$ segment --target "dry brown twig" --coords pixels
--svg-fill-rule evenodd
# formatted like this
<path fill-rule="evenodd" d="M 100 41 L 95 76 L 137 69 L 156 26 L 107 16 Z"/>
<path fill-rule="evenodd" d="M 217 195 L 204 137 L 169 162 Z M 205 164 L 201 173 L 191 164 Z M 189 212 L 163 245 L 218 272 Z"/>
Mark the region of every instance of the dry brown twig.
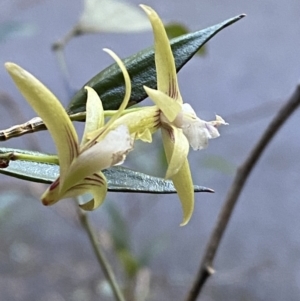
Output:
<path fill-rule="evenodd" d="M 298 107 L 300 104 L 300 84 L 298 84 L 294 92 L 287 102 L 283 105 L 264 132 L 261 137 L 248 156 L 245 161 L 238 169 L 233 182 L 230 188 L 213 230 L 202 258 L 201 263 L 193 284 L 186 297 L 185 301 L 196 301 L 207 279 L 214 273 L 213 262 L 222 238 L 229 222 L 235 206 L 247 180 L 250 174 L 269 143 L 281 127 Z"/>

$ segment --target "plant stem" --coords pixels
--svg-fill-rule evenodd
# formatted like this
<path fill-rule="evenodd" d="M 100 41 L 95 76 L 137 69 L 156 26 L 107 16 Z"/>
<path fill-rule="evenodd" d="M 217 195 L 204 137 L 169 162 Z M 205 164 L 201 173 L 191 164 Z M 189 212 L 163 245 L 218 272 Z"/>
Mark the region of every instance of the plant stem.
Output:
<path fill-rule="evenodd" d="M 111 267 L 103 252 L 99 243 L 96 237 L 95 232 L 92 227 L 88 218 L 88 215 L 79 208 L 78 209 L 78 213 L 80 220 L 81 224 L 88 235 L 91 244 L 96 257 L 105 277 L 109 284 L 111 288 L 115 298 L 118 301 L 125 301 L 125 300 L 120 288 L 117 283 L 116 280 L 115 276 Z"/>
<path fill-rule="evenodd" d="M 59 163 L 58 157 L 54 155 L 34 155 L 22 153 L 17 152 L 13 151 L 14 152 L 0 153 L 0 160 L 14 161 L 17 160 L 27 161 L 41 163 L 55 164 L 58 165 Z"/>
<path fill-rule="evenodd" d="M 44 130 L 46 130 L 46 127 L 41 118 L 37 117 L 35 117 L 30 120 L 22 124 L 16 125 L 13 126 L 3 130 L 0 130 L 0 141 L 5 141 L 9 139 L 21 136 L 27 134 Z M 85 121 L 86 116 L 86 112 L 79 112 L 81 113 L 77 113 L 69 115 L 70 119 L 73 121 Z M 131 112 L 137 111 L 142 109 L 146 107 L 137 107 L 135 108 L 127 109 L 122 112 L 121 116 L 122 116 Z M 114 115 L 117 110 L 105 110 L 104 112 L 104 116 L 107 117 Z"/>
<path fill-rule="evenodd" d="M 242 165 L 238 168 L 233 182 L 229 190 L 225 201 L 218 217 L 216 223 L 209 240 L 201 262 L 200 267 L 196 276 L 193 284 L 185 300 L 188 301 L 195 301 L 198 297 L 208 277 L 214 273 L 213 264 L 214 259 L 224 233 L 228 224 L 234 208 L 238 200 L 238 198 L 250 174 L 266 147 L 281 127 L 298 107 L 300 104 L 300 85 L 298 85 L 295 91 L 288 101 L 282 106 L 267 128 Z"/>

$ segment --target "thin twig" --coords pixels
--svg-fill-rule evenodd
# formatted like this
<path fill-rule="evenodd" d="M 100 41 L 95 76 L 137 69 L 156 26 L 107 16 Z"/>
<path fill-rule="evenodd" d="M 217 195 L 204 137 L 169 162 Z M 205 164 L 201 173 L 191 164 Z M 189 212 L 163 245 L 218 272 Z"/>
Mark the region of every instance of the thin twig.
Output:
<path fill-rule="evenodd" d="M 2 106 L 7 110 L 12 120 L 16 121 L 14 122 L 20 122 L 18 121 L 24 119 L 24 115 L 22 109 L 21 111 L 20 107 L 12 97 L 8 94 L 4 92 L 0 91 L 0 95 L 1 105 Z M 25 141 L 31 149 L 39 150 L 39 144 L 35 136 L 30 136 Z M 1 137 L 1 132 L 0 135 L 0 141 L 2 140 Z"/>
<path fill-rule="evenodd" d="M 115 276 L 111 267 L 103 252 L 99 243 L 92 227 L 88 218 L 87 214 L 80 209 L 78 207 L 78 213 L 80 221 L 84 229 L 87 233 L 95 254 L 97 258 L 99 264 L 102 270 L 104 275 L 108 282 L 113 292 L 114 296 L 117 301 L 125 301 L 124 297 L 119 287 L 115 278 Z"/>
<path fill-rule="evenodd" d="M 64 49 L 70 40 L 75 37 L 81 35 L 81 31 L 78 25 L 75 25 L 64 37 L 57 41 L 52 44 L 52 50 L 55 51 L 60 50 L 64 50 Z"/>
<path fill-rule="evenodd" d="M 5 141 L 9 139 L 40 131 L 45 130 L 47 129 L 43 121 L 40 117 L 35 117 L 30 120 L 22 124 L 12 126 L 6 129 L 2 130 L 0 130 L 0 141 Z M 78 113 L 70 114 L 69 117 L 72 121 L 85 121 L 86 116 L 86 112 L 80 112 Z M 141 110 L 144 108 L 142 107 L 137 107 L 133 108 L 129 108 L 123 111 L 121 115 L 123 116 L 124 115 L 131 112 Z M 113 116 L 116 112 L 115 110 L 105 110 L 104 112 L 104 116 L 107 117 Z"/>
<path fill-rule="evenodd" d="M 35 132 L 45 130 L 47 129 L 44 123 L 40 117 L 35 117 L 25 123 L 17 125 L 15 125 L 9 128 L 4 130 L 0 130 L 0 141 L 4 141 L 12 138 Z M 69 116 L 72 121 L 84 121 L 86 113 L 82 112 L 83 113 L 78 113 L 70 115 Z"/>
<path fill-rule="evenodd" d="M 298 85 L 295 91 L 288 101 L 285 103 L 271 122 L 243 164 L 238 169 L 234 180 L 229 191 L 209 240 L 205 251 L 197 274 L 193 284 L 185 300 L 188 301 L 195 301 L 199 295 L 208 277 L 214 273 L 213 262 L 220 243 L 240 194 L 252 170 L 258 161 L 264 150 L 280 128 L 298 107 L 300 104 L 300 85 Z"/>

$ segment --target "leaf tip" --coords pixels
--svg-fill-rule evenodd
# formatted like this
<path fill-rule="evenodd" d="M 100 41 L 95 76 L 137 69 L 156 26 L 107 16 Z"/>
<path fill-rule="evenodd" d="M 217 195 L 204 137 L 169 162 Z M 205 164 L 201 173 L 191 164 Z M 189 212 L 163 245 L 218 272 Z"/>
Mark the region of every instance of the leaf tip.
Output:
<path fill-rule="evenodd" d="M 201 186 L 195 185 L 194 188 L 194 192 L 202 192 L 215 193 L 215 191 L 213 189 Z"/>

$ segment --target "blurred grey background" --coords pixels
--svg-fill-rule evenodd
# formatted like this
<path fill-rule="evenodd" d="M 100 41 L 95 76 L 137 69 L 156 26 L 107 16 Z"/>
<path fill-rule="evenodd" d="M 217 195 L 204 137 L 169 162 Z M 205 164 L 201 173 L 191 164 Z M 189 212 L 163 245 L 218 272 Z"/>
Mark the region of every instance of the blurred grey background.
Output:
<path fill-rule="evenodd" d="M 180 204 L 177 195 L 162 196 L 109 193 L 104 205 L 90 215 L 107 252 L 113 252 L 109 242 L 110 219 L 106 205 L 111 202 L 127 222 L 134 254 L 141 254 L 153 246 L 156 250 L 146 270 L 151 276 L 150 293 L 147 300 L 183 300 L 192 282 L 209 235 L 233 178 L 236 167 L 241 164 L 280 106 L 288 98 L 299 81 L 300 69 L 299 55 L 300 41 L 300 1 L 194 0 L 185 1 L 171 0 L 149 0 L 144 3 L 151 5 L 166 22 L 179 21 L 193 30 L 201 29 L 246 12 L 247 17 L 218 34 L 207 45 L 205 56 L 193 58 L 179 74 L 179 82 L 184 101 L 190 103 L 203 119 L 212 119 L 217 112 L 231 125 L 221 128 L 221 138 L 211 141 L 209 149 L 189 154 L 194 182 L 215 189 L 215 194 L 197 194 L 195 212 L 189 224 L 180 228 L 181 214 Z M 208 281 L 200 300 L 300 300 L 300 294 L 300 156 L 299 129 L 300 115 L 298 110 L 284 126 L 263 155 L 245 187 L 217 255 L 215 264 L 216 274 Z M 43 207 L 38 200 L 45 185 L 26 182 L 0 175 L 0 288 L 1 300 L 87 301 L 98 300 L 111 300 L 85 233 L 79 225 L 72 201 L 63 201 L 50 208 Z M 67 105 L 68 93 L 50 44 L 60 38 L 75 24 L 82 10 L 83 1 L 51 0 L 2 0 L 0 4 L 0 25 L 5 24 L 0 43 L 0 65 L 7 61 L 16 62 L 37 76 Z M 126 57 L 152 44 L 152 32 L 131 34 L 101 34 L 78 37 L 71 41 L 65 49 L 71 84 L 74 89 L 79 88 L 89 79 L 112 62 L 110 57 L 101 50 L 105 47 L 113 49 L 120 57 Z M 14 86 L 5 69 L 1 66 L 0 71 L 0 129 L 26 121 L 35 115 Z M 159 167 L 160 143 L 158 136 L 155 144 L 136 144 L 136 151 L 131 153 L 125 165 L 162 176 L 164 171 Z M 54 153 L 55 149 L 48 132 L 42 132 L 0 143 L 2 147 L 36 149 Z M 5 26 L 21 26 L 22 29 L 6 36 Z M 23 117 L 17 114 L 13 104 L 21 109 Z M 113 262 L 115 269 L 121 269 L 117 262 Z M 136 6 L 140 1 L 130 0 Z"/>

